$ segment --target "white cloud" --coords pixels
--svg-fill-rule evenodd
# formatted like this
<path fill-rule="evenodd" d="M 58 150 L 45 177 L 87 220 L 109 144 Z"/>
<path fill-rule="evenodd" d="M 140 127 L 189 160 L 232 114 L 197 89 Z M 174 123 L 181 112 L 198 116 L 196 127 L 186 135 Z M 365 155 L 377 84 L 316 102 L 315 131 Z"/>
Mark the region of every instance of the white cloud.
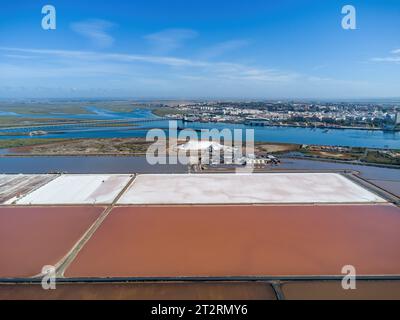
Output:
<path fill-rule="evenodd" d="M 227 62 L 211 62 L 199 60 L 187 59 L 165 56 L 156 56 L 113 53 L 102 53 L 91 51 L 78 51 L 62 50 L 40 49 L 18 48 L 0 47 L 0 50 L 4 51 L 34 54 L 41 56 L 50 57 L 53 59 L 63 59 L 63 64 L 66 60 L 71 67 L 83 62 L 89 63 L 112 62 L 124 63 L 128 66 L 133 63 L 137 62 L 161 65 L 178 69 L 183 75 L 192 76 L 194 72 L 196 76 L 209 77 L 235 80 L 247 80 L 267 82 L 276 82 L 291 81 L 299 77 L 297 74 L 292 72 L 284 72 L 272 69 L 258 68 L 245 65 Z"/>
<path fill-rule="evenodd" d="M 72 23 L 70 27 L 74 31 L 90 40 L 94 45 L 101 47 L 108 47 L 112 45 L 115 39 L 107 32 L 116 25 L 106 20 L 94 19 L 91 20 L 81 21 Z"/>
<path fill-rule="evenodd" d="M 34 58 L 34 57 L 27 55 L 10 54 L 4 54 L 3 57 L 14 59 L 22 59 L 27 60 L 25 59 L 30 59 Z"/>
<path fill-rule="evenodd" d="M 255 82 L 274 82 L 279 83 L 286 82 L 290 82 L 297 79 L 300 75 L 296 73 L 292 72 L 286 72 L 273 69 L 251 67 L 246 65 L 231 63 L 216 63 L 212 64 L 215 76 L 223 79 L 236 80 Z"/>
<path fill-rule="evenodd" d="M 376 58 L 370 59 L 374 62 L 389 62 L 400 63 L 400 57 L 385 57 L 383 58 Z"/>
<path fill-rule="evenodd" d="M 199 34 L 195 31 L 190 29 L 168 29 L 147 35 L 144 38 L 152 45 L 154 50 L 160 53 L 166 53 L 174 50 L 182 46 L 185 41 L 196 38 Z"/>
<path fill-rule="evenodd" d="M 222 42 L 210 47 L 205 50 L 204 51 L 201 55 L 204 58 L 212 58 L 220 56 L 224 54 L 244 47 L 248 45 L 250 43 L 246 40 L 238 39 L 234 40 L 231 40 Z"/>
<path fill-rule="evenodd" d="M 193 96 L 208 94 L 212 96 L 239 96 L 244 93 L 248 96 L 279 95 L 285 96 L 285 92 L 297 92 L 301 87 L 304 92 L 310 91 L 318 85 L 319 90 L 323 88 L 340 88 L 344 91 L 354 88 L 365 88 L 364 84 L 351 81 L 336 80 L 331 78 L 312 76 L 284 70 L 224 61 L 219 62 L 167 56 L 144 55 L 121 53 L 107 53 L 92 51 L 60 50 L 0 47 L 0 51 L 7 55 L 26 55 L 35 59 L 35 64 L 23 59 L 10 59 L 0 64 L 0 85 L 10 85 L 16 87 L 24 85 L 28 87 L 39 86 L 45 87 L 55 85 L 71 88 L 77 88 L 81 91 L 88 88 L 109 89 L 129 95 L 151 94 L 153 97 L 165 94 L 171 96 L 183 93 L 185 89 L 187 94 Z M 158 85 L 148 85 L 154 82 Z"/>
<path fill-rule="evenodd" d="M 372 58 L 371 61 L 376 62 L 381 62 L 396 63 L 400 63 L 400 55 L 398 57 L 397 54 L 400 54 L 400 50 L 400 49 L 395 49 L 397 50 L 393 50 L 390 52 L 392 55 L 393 56 L 381 57 Z"/>
<path fill-rule="evenodd" d="M 173 66 L 203 66 L 208 64 L 205 62 L 187 59 L 163 56 L 141 55 L 131 54 L 109 53 L 101 53 L 93 51 L 62 50 L 44 49 L 16 48 L 10 47 L 0 47 L 0 50 L 15 52 L 19 52 L 56 57 L 84 60 L 110 60 L 122 62 L 135 62 L 133 61 L 143 62 Z"/>
<path fill-rule="evenodd" d="M 340 80 L 328 77 L 309 76 L 304 79 L 314 84 L 327 85 L 325 84 L 332 85 L 337 85 L 356 86 L 363 86 L 368 85 L 367 81 L 347 80 Z"/>

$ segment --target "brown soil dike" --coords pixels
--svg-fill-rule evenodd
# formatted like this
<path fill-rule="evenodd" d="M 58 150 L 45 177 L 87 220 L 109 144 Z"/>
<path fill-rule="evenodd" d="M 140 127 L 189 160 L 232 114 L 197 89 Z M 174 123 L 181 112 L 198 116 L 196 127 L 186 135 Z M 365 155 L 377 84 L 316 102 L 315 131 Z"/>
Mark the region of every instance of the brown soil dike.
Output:
<path fill-rule="evenodd" d="M 19 147 L 10 149 L 9 152 L 14 154 L 49 155 L 69 155 L 114 154 L 145 154 L 148 148 L 152 143 L 142 138 L 127 138 L 125 139 L 116 138 L 112 139 L 74 139 L 57 142 L 53 142 L 46 144 Z"/>
<path fill-rule="evenodd" d="M 48 143 L 43 142 L 38 144 L 30 145 L 31 140 L 20 139 L 22 144 L 25 143 L 29 143 L 28 145 L 11 148 L 9 149 L 9 153 L 13 154 L 30 155 L 99 155 L 103 154 L 116 155 L 124 155 L 135 154 L 142 155 L 146 153 L 148 149 L 154 142 L 149 142 L 144 138 L 115 138 L 111 139 L 75 139 L 55 141 L 50 138 Z M 300 149 L 300 145 L 290 144 L 268 143 L 259 142 L 255 146 L 255 153 L 275 153 L 293 151 Z M 186 142 L 185 140 L 181 140 L 177 143 L 182 144 Z M 167 150 L 169 150 L 169 143 L 167 138 Z"/>

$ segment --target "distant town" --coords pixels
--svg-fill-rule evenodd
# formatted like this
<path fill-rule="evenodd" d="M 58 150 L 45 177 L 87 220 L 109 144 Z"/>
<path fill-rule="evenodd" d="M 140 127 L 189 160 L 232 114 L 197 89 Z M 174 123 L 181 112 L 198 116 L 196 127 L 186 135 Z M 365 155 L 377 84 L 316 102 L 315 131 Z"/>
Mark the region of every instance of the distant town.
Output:
<path fill-rule="evenodd" d="M 225 102 L 195 102 L 178 104 L 172 108 L 160 108 L 157 112 L 161 115 L 172 118 L 182 118 L 188 122 L 217 122 L 240 123 L 257 126 L 290 126 L 324 128 L 346 128 L 376 130 L 395 131 L 400 130 L 400 105 L 392 104 L 381 104 L 339 103 L 316 103 L 294 102 Z"/>

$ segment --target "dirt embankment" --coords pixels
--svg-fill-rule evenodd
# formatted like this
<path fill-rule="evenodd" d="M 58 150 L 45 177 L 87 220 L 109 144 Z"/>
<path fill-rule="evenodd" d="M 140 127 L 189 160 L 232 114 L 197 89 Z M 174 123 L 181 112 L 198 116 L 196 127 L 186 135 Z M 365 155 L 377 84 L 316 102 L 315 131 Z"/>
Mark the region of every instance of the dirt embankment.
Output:
<path fill-rule="evenodd" d="M 18 147 L 10 149 L 9 153 L 15 154 L 38 155 L 82 155 L 105 154 L 145 154 L 148 148 L 151 144 L 151 142 L 146 142 L 144 138 L 136 138 L 120 139 L 114 138 L 116 139 L 82 139 L 61 141 L 32 145 Z"/>
<path fill-rule="evenodd" d="M 115 138 L 111 139 L 73 139 L 69 140 L 53 139 L 21 139 L 8 144 L 4 147 L 9 149 L 9 154 L 28 155 L 101 155 L 105 154 L 120 155 L 145 155 L 148 149 L 154 142 L 148 141 L 144 138 Z M 260 143 L 255 144 L 255 154 L 272 153 L 280 153 L 298 150 L 301 146 L 292 144 Z M 184 143 L 187 141 L 175 141 L 171 141 L 172 145 Z M 167 152 L 169 148 L 169 140 L 166 140 Z"/>
<path fill-rule="evenodd" d="M 255 149 L 256 153 L 282 153 L 286 152 L 297 151 L 301 149 L 301 145 L 295 144 L 272 143 L 267 143 L 261 142 L 255 144 Z"/>

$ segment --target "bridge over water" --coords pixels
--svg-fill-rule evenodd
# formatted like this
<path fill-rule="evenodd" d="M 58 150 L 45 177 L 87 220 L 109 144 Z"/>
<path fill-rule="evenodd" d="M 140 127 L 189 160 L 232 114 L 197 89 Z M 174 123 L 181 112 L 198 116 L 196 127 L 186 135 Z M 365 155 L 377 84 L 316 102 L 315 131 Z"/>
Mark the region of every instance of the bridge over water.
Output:
<path fill-rule="evenodd" d="M 96 127 L 121 126 L 126 125 L 126 126 L 144 123 L 164 121 L 165 120 L 170 120 L 172 119 L 159 117 L 160 118 L 139 118 L 125 119 L 103 120 L 88 120 L 75 122 L 65 123 L 61 123 L 55 119 L 54 124 L 47 122 L 44 124 L 40 124 L 28 126 L 16 126 L 12 127 L 0 128 L 0 133 L 28 133 L 36 131 L 61 131 L 71 129 L 87 128 Z"/>

